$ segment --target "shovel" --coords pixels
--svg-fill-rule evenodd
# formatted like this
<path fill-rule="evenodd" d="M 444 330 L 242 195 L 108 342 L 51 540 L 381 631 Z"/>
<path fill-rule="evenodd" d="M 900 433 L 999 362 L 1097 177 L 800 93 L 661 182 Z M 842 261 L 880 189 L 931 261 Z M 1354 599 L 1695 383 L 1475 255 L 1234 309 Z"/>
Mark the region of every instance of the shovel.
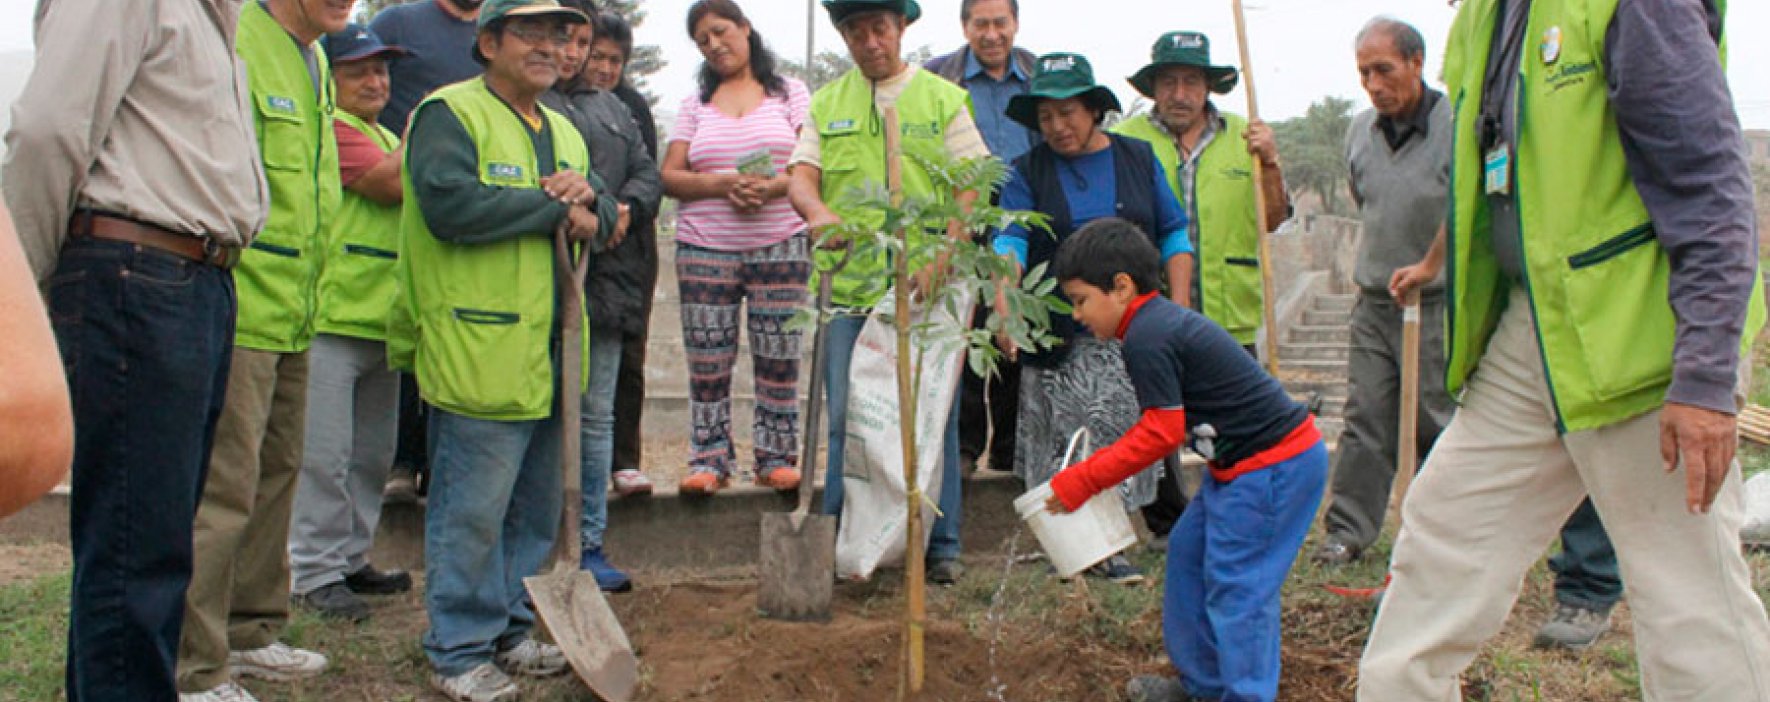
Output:
<path fill-rule="evenodd" d="M 813 363 L 803 424 L 804 432 L 800 465 L 804 472 L 798 488 L 798 507 L 790 513 L 762 513 L 760 523 L 760 581 L 758 595 L 758 608 L 763 617 L 795 621 L 829 621 L 833 589 L 835 544 L 837 533 L 837 519 L 832 515 L 809 515 L 813 481 L 820 436 L 820 412 L 823 399 L 823 379 L 827 366 L 827 309 L 830 303 L 833 277 L 847 264 L 851 251 L 831 270 L 820 274 L 816 304 L 817 324 L 813 339 Z"/>
<path fill-rule="evenodd" d="M 563 225 L 555 240 L 556 277 L 561 299 L 562 329 L 558 400 L 561 431 L 564 504 L 555 550 L 556 562 L 552 572 L 523 579 L 535 612 L 580 679 L 597 695 L 610 702 L 628 702 L 638 683 L 638 660 L 622 628 L 592 574 L 579 569 L 582 545 L 577 531 L 581 513 L 581 432 L 579 428 L 582 362 L 582 300 L 590 244 L 581 245 L 574 262 Z"/>
<path fill-rule="evenodd" d="M 1418 468 L 1417 441 L 1417 419 L 1419 395 L 1419 357 L 1421 310 L 1417 290 L 1410 290 L 1404 299 L 1403 308 L 1401 381 L 1396 471 L 1389 508 L 1396 512 L 1398 533 L 1401 526 L 1401 508 Z M 1369 599 L 1383 594 L 1393 575 L 1386 575 L 1383 585 L 1373 588 L 1349 588 L 1325 586 L 1330 592 L 1345 597 Z"/>

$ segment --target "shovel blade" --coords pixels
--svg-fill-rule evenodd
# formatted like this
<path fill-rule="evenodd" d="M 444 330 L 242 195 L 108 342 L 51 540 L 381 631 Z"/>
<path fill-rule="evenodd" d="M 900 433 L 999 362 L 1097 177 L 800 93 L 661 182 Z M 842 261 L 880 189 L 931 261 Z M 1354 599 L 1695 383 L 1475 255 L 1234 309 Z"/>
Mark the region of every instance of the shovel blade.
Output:
<path fill-rule="evenodd" d="M 610 702 L 629 702 L 637 686 L 639 675 L 637 658 L 622 628 L 592 575 L 587 572 L 563 568 L 551 573 L 525 578 L 524 582 L 537 614 L 579 678 L 599 697 Z"/>
<path fill-rule="evenodd" d="M 802 523 L 795 527 L 792 513 L 763 513 L 761 520 L 758 608 L 764 617 L 794 621 L 828 621 L 831 616 L 831 603 L 833 591 L 835 546 L 837 526 L 835 518 L 827 515 L 804 515 Z"/>

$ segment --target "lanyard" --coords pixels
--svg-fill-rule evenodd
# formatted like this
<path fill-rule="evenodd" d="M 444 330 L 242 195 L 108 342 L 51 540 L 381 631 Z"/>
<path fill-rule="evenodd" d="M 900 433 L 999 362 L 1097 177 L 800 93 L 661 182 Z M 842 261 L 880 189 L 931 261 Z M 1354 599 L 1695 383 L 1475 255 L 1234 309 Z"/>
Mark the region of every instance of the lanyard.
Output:
<path fill-rule="evenodd" d="M 1495 37 L 1499 53 L 1489 59 L 1484 81 L 1480 117 L 1482 149 L 1492 148 L 1504 139 L 1503 118 L 1506 103 L 1514 84 L 1507 72 L 1517 73 L 1522 54 L 1521 49 L 1529 25 L 1530 0 L 1500 0 L 1498 8 L 1499 15 L 1495 30 Z M 1519 11 L 1524 15 L 1515 30 L 1508 31 L 1510 11 L 1507 4 L 1514 1 L 1521 3 Z"/>

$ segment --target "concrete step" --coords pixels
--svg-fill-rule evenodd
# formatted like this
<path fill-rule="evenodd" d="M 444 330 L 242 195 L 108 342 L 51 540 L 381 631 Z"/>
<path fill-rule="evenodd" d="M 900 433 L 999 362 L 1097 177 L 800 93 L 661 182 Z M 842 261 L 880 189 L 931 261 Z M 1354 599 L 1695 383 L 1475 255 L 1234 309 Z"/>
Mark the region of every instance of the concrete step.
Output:
<path fill-rule="evenodd" d="M 1327 311 L 1319 309 L 1310 309 L 1303 312 L 1301 322 L 1302 326 L 1336 326 L 1344 328 L 1350 320 L 1350 311 Z"/>
<path fill-rule="evenodd" d="M 1345 398 L 1348 390 L 1346 379 L 1342 376 L 1339 377 L 1323 374 L 1298 377 L 1289 377 L 1284 379 L 1282 384 L 1288 392 L 1297 397 L 1303 397 L 1313 392 L 1328 397 Z"/>
<path fill-rule="evenodd" d="M 1349 346 L 1343 343 L 1286 343 L 1280 345 L 1279 356 L 1282 362 L 1304 359 L 1315 360 L 1332 360 L 1344 362 L 1349 358 Z"/>
<path fill-rule="evenodd" d="M 1350 313 L 1355 305 L 1357 297 L 1353 294 L 1324 294 L 1316 296 L 1311 307 L 1317 310 Z"/>
<path fill-rule="evenodd" d="M 1280 369 L 1332 377 L 1343 382 L 1348 372 L 1346 360 L 1334 360 L 1280 357 Z"/>
<path fill-rule="evenodd" d="M 1331 343 L 1338 344 L 1347 344 L 1350 340 L 1350 330 L 1344 323 L 1337 325 L 1299 325 L 1290 327 L 1287 334 L 1287 343 L 1315 344 Z"/>

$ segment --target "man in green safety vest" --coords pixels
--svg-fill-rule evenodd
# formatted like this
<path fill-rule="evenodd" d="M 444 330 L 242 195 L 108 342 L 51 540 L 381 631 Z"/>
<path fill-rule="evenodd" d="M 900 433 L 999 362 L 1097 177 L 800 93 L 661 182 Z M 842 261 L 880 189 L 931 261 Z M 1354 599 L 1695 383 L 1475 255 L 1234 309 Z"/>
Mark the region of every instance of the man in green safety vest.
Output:
<path fill-rule="evenodd" d="M 369 605 L 359 596 L 392 594 L 410 589 L 412 580 L 404 571 L 379 571 L 366 560 L 379 522 L 383 486 L 393 463 L 397 436 L 399 378 L 388 366 L 385 340 L 395 289 L 401 202 L 399 137 L 376 121 L 390 94 L 387 60 L 406 51 L 383 43 L 371 29 L 354 24 L 322 40 L 333 72 L 338 110 L 334 118 L 344 202 L 328 226 L 323 267 L 318 278 L 315 329 L 310 354 L 305 441 L 290 530 L 291 590 L 297 603 L 323 615 L 358 621 L 369 618 Z"/>
<path fill-rule="evenodd" d="M 868 185 L 882 188 L 887 178 L 882 110 L 894 106 L 898 111 L 903 153 L 923 155 L 937 162 L 986 156 L 990 153 L 970 114 L 970 98 L 964 89 L 902 59 L 902 32 L 922 13 L 916 0 L 824 0 L 823 4 L 844 39 L 856 67 L 816 92 L 812 99 L 809 120 L 791 159 L 790 200 L 815 232 L 846 220 L 883 222 L 883 211 L 837 211 L 830 206 L 851 190 Z M 828 454 L 824 505 L 826 514 L 840 514 L 843 502 L 842 470 L 845 448 L 849 371 L 854 345 L 866 320 L 864 315 L 831 319 L 827 339 Z M 927 555 L 928 579 L 939 584 L 952 584 L 960 576 L 959 545 L 961 473 L 958 440 L 958 412 L 950 412 L 944 444 L 938 505 L 942 515 L 932 525 Z M 856 258 L 833 281 L 833 302 L 838 307 L 867 310 L 880 301 L 882 293 L 866 295 L 867 280 L 891 275 L 886 261 Z M 962 202 L 975 199 L 976 193 L 934 193 L 932 181 L 917 158 L 902 159 L 902 185 L 905 196 L 953 197 Z M 970 236 L 955 223 L 947 233 L 955 238 Z M 823 250 L 820 259 L 838 254 Z"/>
<path fill-rule="evenodd" d="M 426 607 L 430 627 L 422 639 L 436 689 L 457 702 L 491 702 L 516 698 L 521 693 L 509 675 L 550 675 L 567 668 L 560 649 L 530 637 L 535 618 L 521 580 L 540 571 L 553 547 L 562 507 L 559 402 L 577 402 L 581 388 L 558 388 L 556 351 L 563 323 L 555 313 L 559 294 L 582 295 L 579 289 L 556 290 L 554 236 L 563 223 L 567 235 L 580 241 L 614 229 L 618 206 L 591 171 L 587 147 L 568 118 L 538 103 L 558 77 L 557 53 L 571 37 L 570 24 L 588 22 L 586 15 L 550 0 L 489 0 L 480 11 L 474 57 L 487 67 L 483 76 L 437 89 L 416 108 L 407 135 L 398 294 L 390 328 L 389 354 L 396 367 L 413 369 L 422 397 L 430 407 L 431 478 L 426 523 Z"/>
<path fill-rule="evenodd" d="M 1361 663 L 1358 698 L 1368 701 L 1459 699 L 1459 675 L 1508 615 L 1525 575 L 1571 513 L 1588 495 L 1614 542 L 1633 619 L 1643 698 L 1657 701 L 1770 702 L 1770 626 L 1738 544 L 1744 517 L 1734 420 L 1749 380 L 1750 347 L 1765 319 L 1750 183 L 1741 130 L 1724 74 L 1723 0 L 1463 0 L 1448 40 L 1444 74 L 1454 110 L 1447 248 L 1446 386 L 1462 403 L 1409 492 L 1392 561 L 1392 578 Z"/>
<path fill-rule="evenodd" d="M 236 676 L 285 679 L 315 676 L 328 666 L 324 655 L 287 646 L 277 639 L 288 620 L 290 574 L 287 543 L 304 433 L 309 347 L 313 334 L 316 281 L 323 256 L 324 233 L 340 205 L 337 148 L 333 130 L 334 96 L 329 67 L 317 39 L 346 26 L 353 4 L 316 0 L 269 0 L 243 4 L 238 22 L 236 52 L 244 62 L 256 136 L 270 194 L 270 216 L 233 271 L 238 299 L 234 344 L 223 407 L 215 429 L 209 469 L 193 528 L 194 569 L 186 600 L 178 662 L 178 687 L 185 700 L 235 700 L 252 697 L 234 681 Z"/>

